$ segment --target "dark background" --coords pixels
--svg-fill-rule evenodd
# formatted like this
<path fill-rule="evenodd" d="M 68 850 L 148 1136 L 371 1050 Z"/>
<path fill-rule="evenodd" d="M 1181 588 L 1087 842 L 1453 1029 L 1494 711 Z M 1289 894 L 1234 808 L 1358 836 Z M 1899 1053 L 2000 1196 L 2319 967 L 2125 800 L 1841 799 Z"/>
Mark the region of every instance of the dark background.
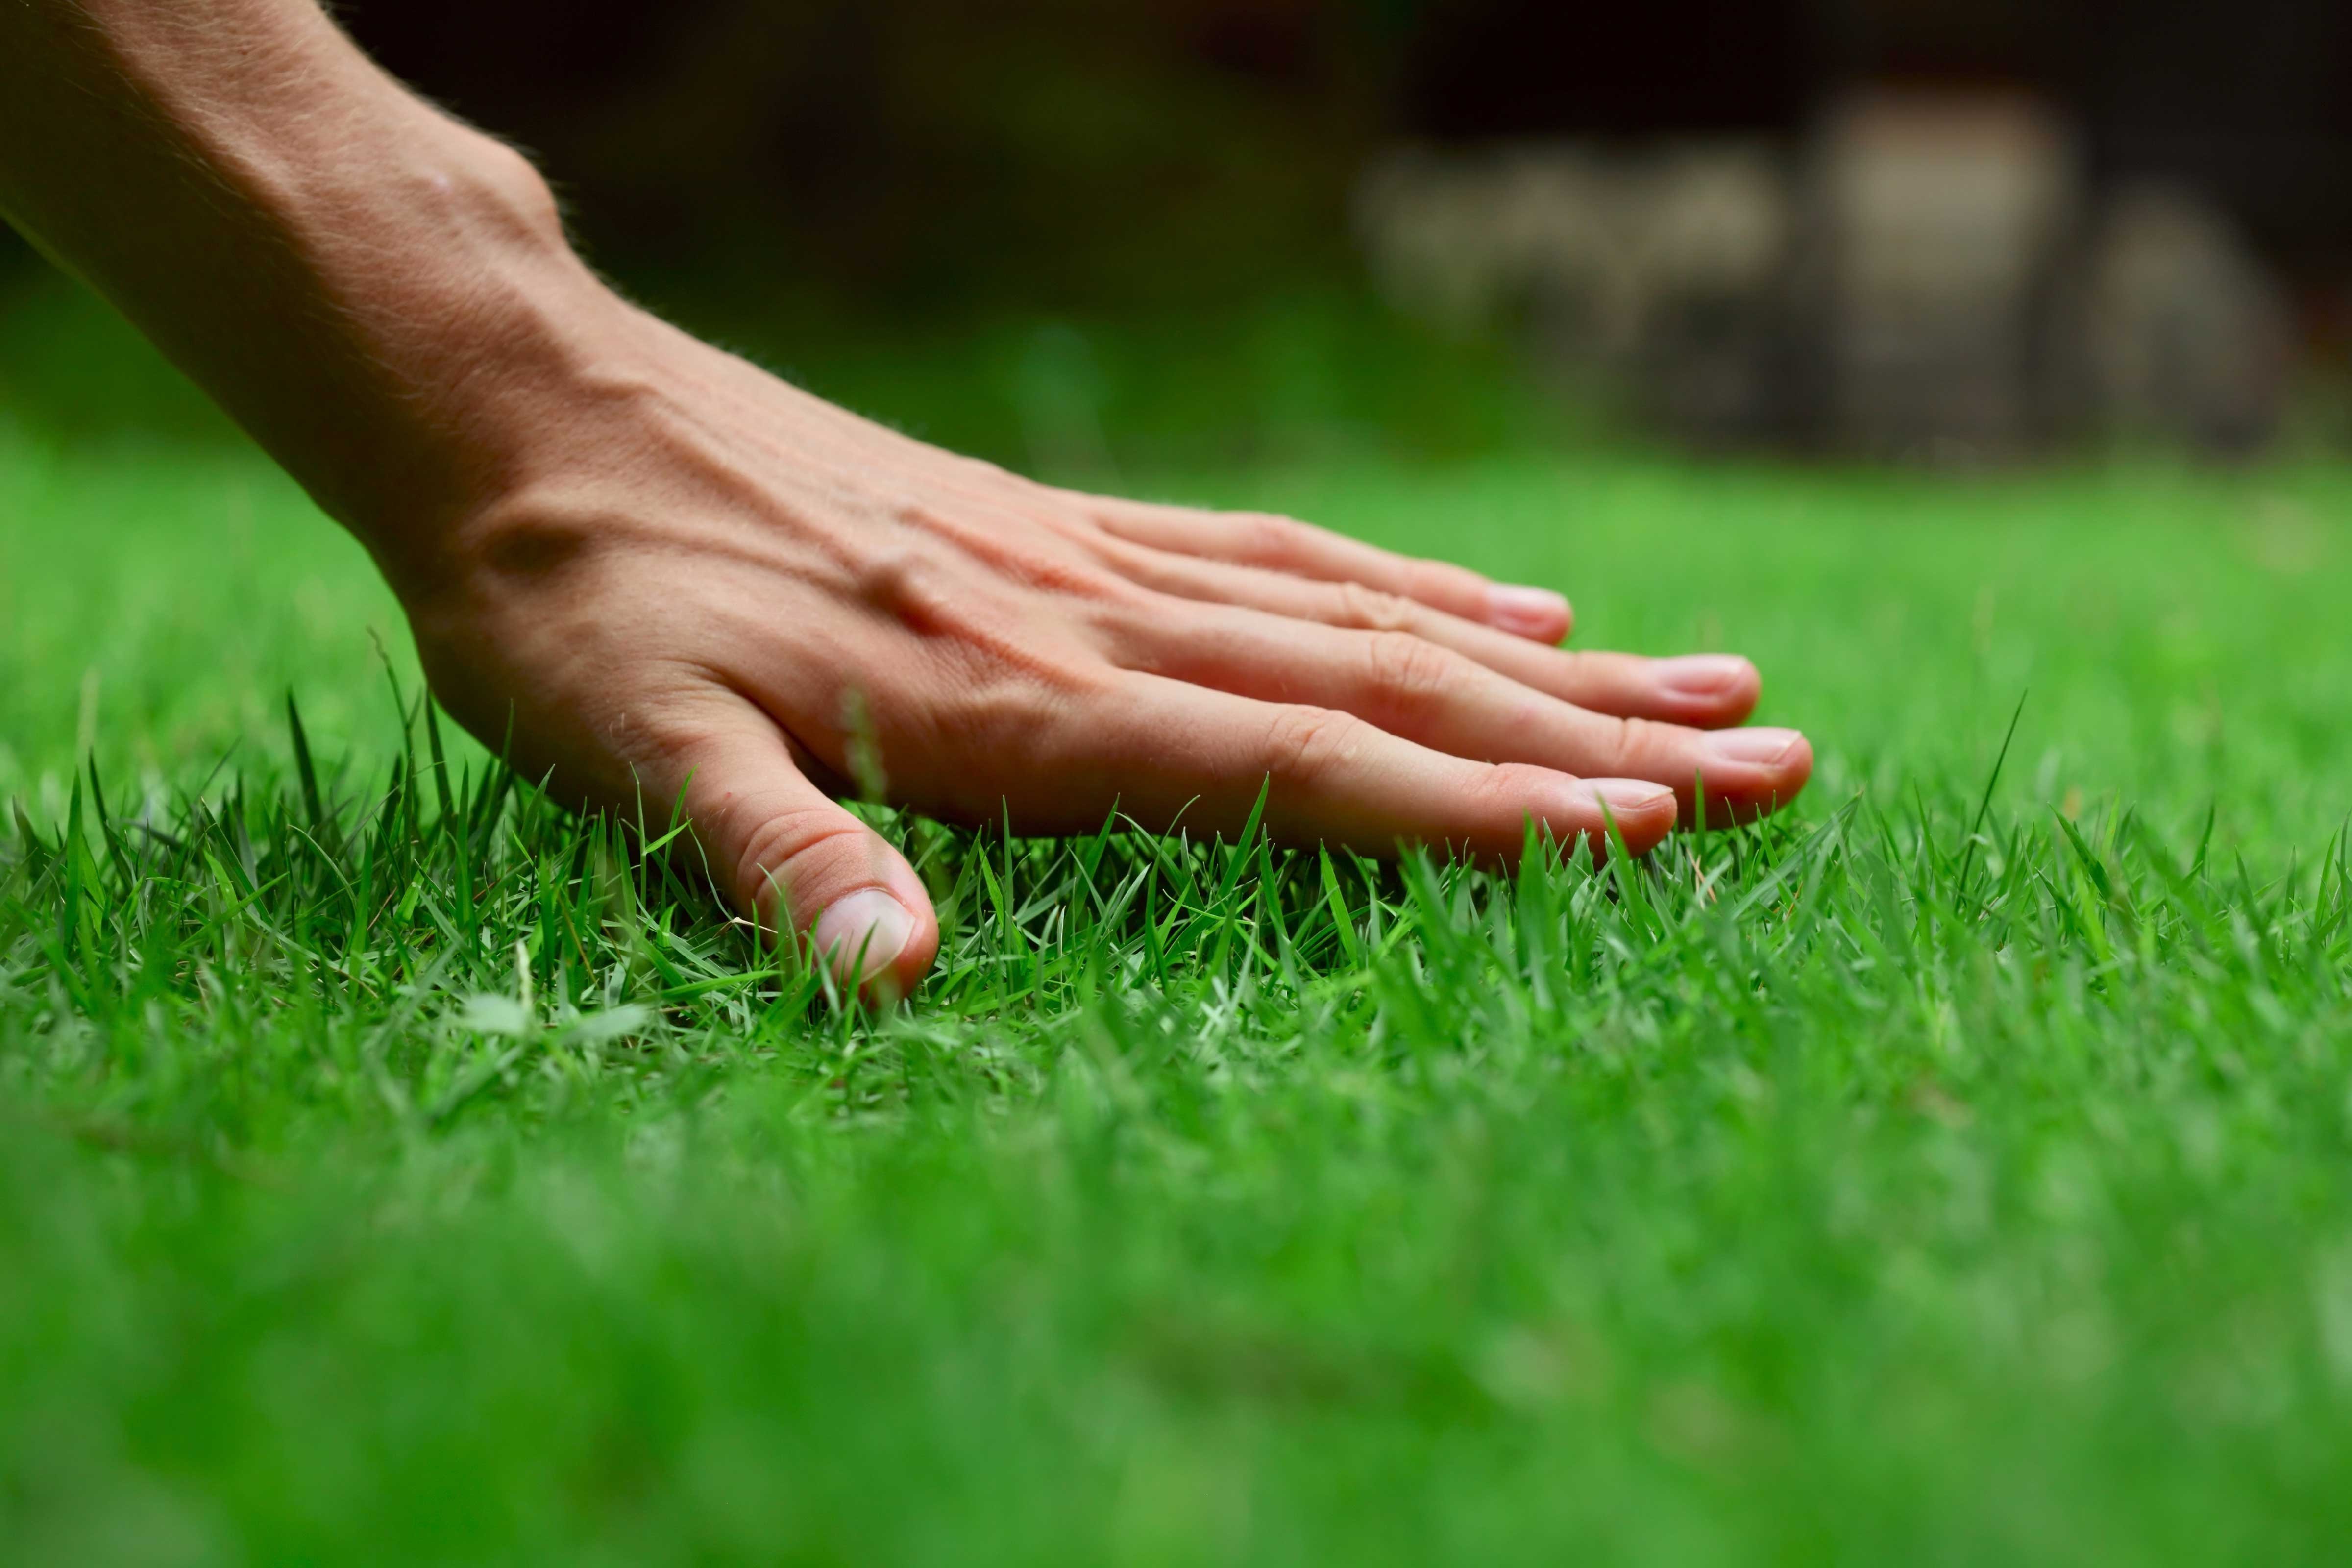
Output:
<path fill-rule="evenodd" d="M 1431 362 L 1370 299 L 1349 235 L 1348 196 L 1367 159 L 1405 139 L 1459 144 L 1517 137 L 1759 134 L 1795 143 L 1839 93 L 1885 80 L 2030 89 L 2070 113 L 2095 175 L 2161 174 L 2193 183 L 2234 215 L 2289 286 L 2310 364 L 2343 373 L 2352 341 L 2352 8 L 2347 0 L 1675 0 L 1635 6 L 1487 0 L 341 0 L 336 12 L 378 59 L 442 103 L 533 152 L 557 184 L 591 257 L 642 298 L 825 392 L 938 439 L 1011 459 L 1107 468 L 1109 451 L 1160 430 L 1220 459 L 1312 445 L 1348 426 L 1436 451 L 1490 446 L 1532 419 L 1496 362 Z M 139 371 L 126 337 L 97 327 L 86 301 L 43 286 L 31 252 L 0 232 L 0 411 L 64 429 L 213 427 L 200 397 Z"/>
<path fill-rule="evenodd" d="M 352 0 L 341 14 L 377 58 L 441 101 L 534 150 L 571 198 L 580 232 L 618 272 L 719 268 L 908 306 L 990 302 L 1043 310 L 1226 296 L 1234 289 L 1345 263 L 1345 191 L 1369 150 L 1401 137 L 1450 141 L 1555 134 L 1646 137 L 1738 130 L 1795 137 L 1841 89 L 1882 79 L 2020 84 L 2043 90 L 2076 115 L 2095 173 L 2162 174 L 2194 181 L 2229 207 L 2305 292 L 2326 293 L 2352 270 L 2352 6 L 2340 0 L 1681 0 L 1633 6 L 1507 0 Z"/>
<path fill-rule="evenodd" d="M 1219 299 L 1347 266 L 1345 193 L 1369 151 L 1402 137 L 1451 142 L 1570 133 L 1639 138 L 1735 131 L 1794 138 L 1839 90 L 1886 79 L 2028 85 L 2073 110 L 2095 174 L 2158 174 L 2189 179 L 2229 207 L 2320 311 L 2352 274 L 2352 6 L 2342 0 L 1683 0 L 1606 6 L 1528 0 L 343 0 L 337 14 L 378 59 L 441 102 L 535 152 L 569 197 L 576 227 L 602 263 L 625 279 L 678 277 L 918 309 L 1086 310 Z"/>

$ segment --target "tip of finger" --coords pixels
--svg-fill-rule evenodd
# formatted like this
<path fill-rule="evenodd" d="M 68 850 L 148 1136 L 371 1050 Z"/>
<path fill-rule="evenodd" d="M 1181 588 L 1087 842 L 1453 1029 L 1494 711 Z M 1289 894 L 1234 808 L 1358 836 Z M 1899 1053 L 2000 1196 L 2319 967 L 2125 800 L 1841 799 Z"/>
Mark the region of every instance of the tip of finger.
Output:
<path fill-rule="evenodd" d="M 860 994 L 873 1005 L 894 1005 L 912 995 L 933 965 L 941 942 L 936 917 L 921 911 L 904 948 L 888 963 L 866 977 L 860 986 Z"/>
<path fill-rule="evenodd" d="M 1786 747 L 1768 765 L 1748 770 L 1727 768 L 1711 777 L 1702 773 L 1693 784 L 1705 784 L 1706 822 L 1727 826 L 1748 823 L 1773 814 L 1791 804 L 1808 785 L 1814 768 L 1814 752 L 1807 737 L 1793 731 Z M 1686 821 L 1696 805 L 1696 787 L 1685 790 Z"/>
<path fill-rule="evenodd" d="M 1813 750 L 1808 739 L 1800 733 L 1795 742 L 1775 765 L 1781 791 L 1778 804 L 1785 805 L 1805 788 L 1813 772 L 1815 760 Z"/>
<path fill-rule="evenodd" d="M 1679 807 L 1675 791 L 1653 781 L 1626 778 L 1599 778 L 1581 781 L 1590 811 L 1597 806 L 1602 828 L 1612 824 L 1629 849 L 1638 854 L 1647 850 L 1666 837 L 1677 820 Z"/>
<path fill-rule="evenodd" d="M 869 1007 L 887 1010 L 905 1002 L 918 990 L 932 964 L 937 950 L 936 942 L 913 946 L 855 983 L 856 994 Z M 847 975 L 838 976 L 846 986 Z"/>
<path fill-rule="evenodd" d="M 854 987 L 869 1004 L 892 1005 L 909 994 L 931 965 L 940 941 L 936 917 L 928 908 L 878 887 L 853 892 L 829 908 L 809 933 L 812 945 L 845 987 Z"/>
<path fill-rule="evenodd" d="M 1573 609 L 1567 597 L 1549 590 L 1514 584 L 1492 584 L 1486 590 L 1484 619 L 1491 626 L 1520 637 L 1545 642 L 1558 642 L 1566 637 L 1573 626 Z"/>
<path fill-rule="evenodd" d="M 1664 706 L 1672 710 L 1674 721 L 1715 728 L 1741 722 L 1753 711 L 1760 697 L 1761 679 L 1754 665 L 1745 658 L 1729 655 L 1691 655 L 1655 660 L 1648 671 Z"/>

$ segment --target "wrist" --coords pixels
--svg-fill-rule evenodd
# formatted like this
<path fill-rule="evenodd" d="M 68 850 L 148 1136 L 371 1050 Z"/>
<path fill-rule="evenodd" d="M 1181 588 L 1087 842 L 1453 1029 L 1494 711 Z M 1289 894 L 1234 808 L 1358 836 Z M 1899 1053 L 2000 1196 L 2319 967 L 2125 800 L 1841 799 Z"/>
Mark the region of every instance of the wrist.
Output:
<path fill-rule="evenodd" d="M 0 210 L 120 308 L 303 483 L 326 509 L 388 557 L 463 500 L 497 453 L 513 388 L 560 375 L 587 322 L 623 310 L 568 248 L 548 188 L 520 156 L 418 101 L 358 55 L 311 0 L 223 0 L 217 5 L 158 5 L 141 0 L 12 0 L 0 5 Z"/>
<path fill-rule="evenodd" d="M 325 508 L 393 569 L 423 552 L 501 482 L 552 399 L 583 378 L 625 333 L 632 312 L 570 248 L 548 186 L 519 153 L 416 106 L 424 120 L 393 153 L 336 180 L 300 167 L 265 198 L 288 239 L 297 276 L 264 346 L 278 362 L 261 367 L 247 424 Z"/>

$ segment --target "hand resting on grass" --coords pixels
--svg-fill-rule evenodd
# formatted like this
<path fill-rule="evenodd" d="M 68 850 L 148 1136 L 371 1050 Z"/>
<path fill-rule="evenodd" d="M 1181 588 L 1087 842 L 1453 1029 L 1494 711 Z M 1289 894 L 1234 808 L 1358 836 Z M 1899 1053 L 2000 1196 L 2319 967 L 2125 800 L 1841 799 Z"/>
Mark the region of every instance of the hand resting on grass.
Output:
<path fill-rule="evenodd" d="M 1298 522 L 1077 495 L 938 450 L 832 406 L 628 305 L 572 254 L 544 184 L 512 152 L 424 106 L 364 61 L 308 0 L 29 0 L 0 10 L 0 208 L 128 312 L 369 547 L 406 607 L 435 694 L 468 728 L 564 796 L 588 805 L 683 805 L 727 894 L 882 991 L 911 987 L 936 953 L 938 925 L 918 876 L 835 798 L 863 782 L 924 813 L 1045 833 L 1092 829 L 1115 806 L 1143 826 L 1234 830 L 1261 796 L 1276 837 L 1388 853 L 1412 842 L 1493 858 L 1516 856 L 1531 821 L 1562 840 L 1616 826 L 1636 852 L 1658 843 L 1704 778 L 1710 821 L 1758 816 L 1802 789 L 1812 757 L 1794 731 L 1741 728 L 1759 685 L 1745 659 L 1562 652 L 1570 610 L 1559 595 L 1379 551 Z"/>

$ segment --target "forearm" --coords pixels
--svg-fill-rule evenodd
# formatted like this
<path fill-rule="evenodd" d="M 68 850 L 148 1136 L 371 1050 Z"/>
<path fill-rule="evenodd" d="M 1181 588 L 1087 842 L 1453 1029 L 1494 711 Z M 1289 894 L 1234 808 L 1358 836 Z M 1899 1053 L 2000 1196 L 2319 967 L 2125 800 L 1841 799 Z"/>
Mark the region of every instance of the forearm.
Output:
<path fill-rule="evenodd" d="M 298 477 L 329 511 L 357 530 L 383 558 L 492 484 L 516 445 L 509 426 L 532 416 L 518 387 L 572 374 L 593 351 L 583 327 L 613 307 L 568 247 L 545 185 L 518 154 L 425 106 L 367 61 L 310 0 L 0 0 L 0 210 L 53 258 L 105 294 Z"/>

